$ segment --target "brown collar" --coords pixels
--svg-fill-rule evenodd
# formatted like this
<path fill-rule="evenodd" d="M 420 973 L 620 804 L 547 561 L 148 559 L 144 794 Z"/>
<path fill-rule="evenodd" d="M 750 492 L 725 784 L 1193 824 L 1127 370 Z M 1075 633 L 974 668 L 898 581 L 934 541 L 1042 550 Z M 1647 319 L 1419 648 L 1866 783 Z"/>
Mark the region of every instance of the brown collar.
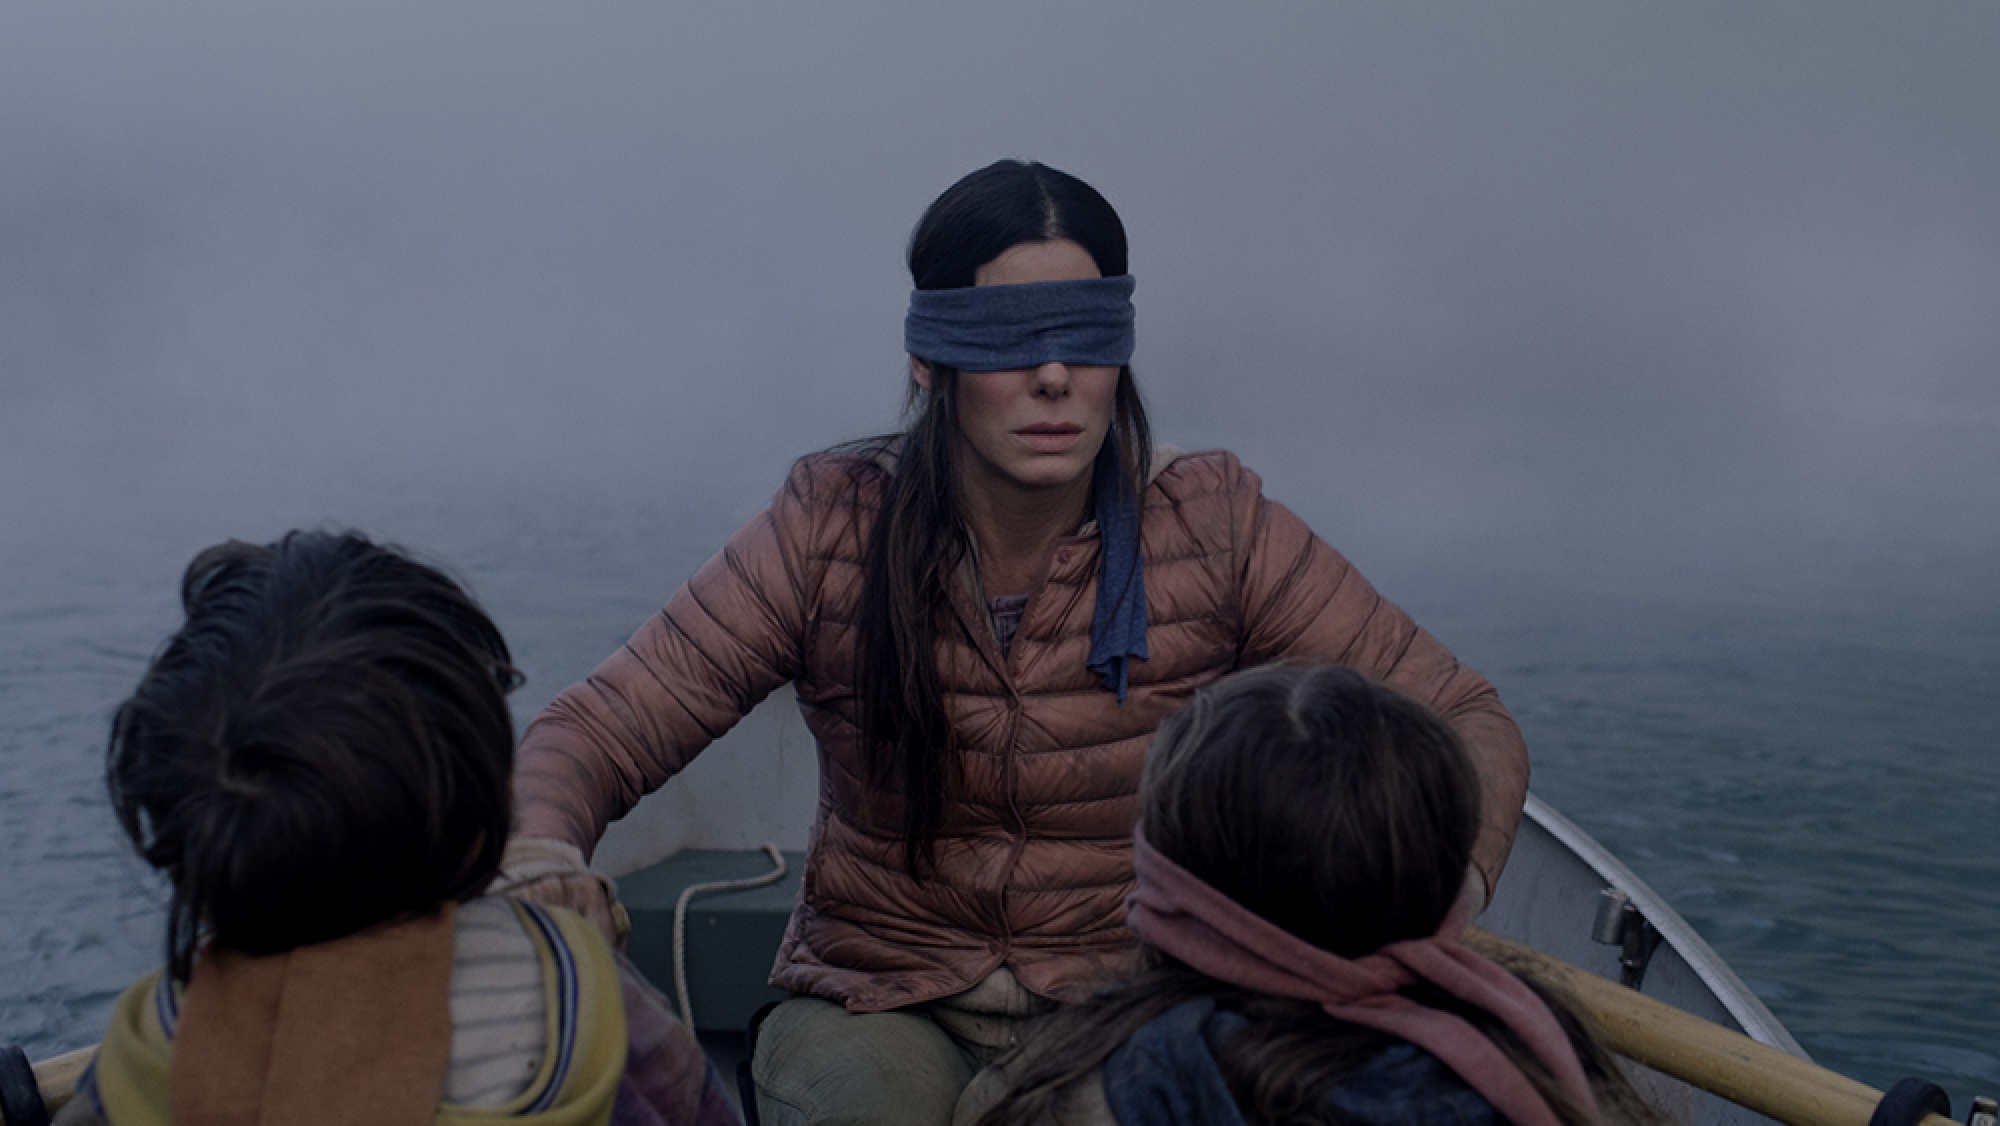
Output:
<path fill-rule="evenodd" d="M 451 1029 L 449 991 L 455 932 L 453 903 L 428 916 L 372 927 L 348 937 L 262 958 L 212 948 L 201 955 L 184 996 L 169 1075 L 171 1120 L 230 1126 L 332 1126 L 351 1123 L 421 1126 L 435 1121 L 450 1057 Z"/>

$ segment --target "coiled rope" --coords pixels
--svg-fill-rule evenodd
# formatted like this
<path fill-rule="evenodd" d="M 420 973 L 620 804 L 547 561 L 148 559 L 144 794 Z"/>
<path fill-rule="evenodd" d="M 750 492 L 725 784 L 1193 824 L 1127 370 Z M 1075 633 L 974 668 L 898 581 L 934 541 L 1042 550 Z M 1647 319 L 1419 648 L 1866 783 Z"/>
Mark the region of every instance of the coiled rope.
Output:
<path fill-rule="evenodd" d="M 672 954 L 676 998 L 683 1025 L 692 1033 L 696 1027 L 693 1017 L 687 981 L 685 958 L 685 925 L 688 906 L 697 895 L 723 891 L 745 890 L 769 885 L 783 879 L 788 868 L 785 859 L 773 843 L 765 842 L 761 847 L 771 860 L 774 868 L 765 874 L 744 879 L 693 884 L 684 889 L 679 896 L 674 909 Z"/>

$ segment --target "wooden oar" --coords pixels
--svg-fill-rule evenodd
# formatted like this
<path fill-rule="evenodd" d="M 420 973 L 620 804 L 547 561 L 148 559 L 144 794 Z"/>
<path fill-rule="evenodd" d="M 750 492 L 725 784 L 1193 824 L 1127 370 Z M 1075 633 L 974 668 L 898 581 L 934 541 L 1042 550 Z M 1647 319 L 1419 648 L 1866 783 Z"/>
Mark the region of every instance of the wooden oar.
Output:
<path fill-rule="evenodd" d="M 1618 1054 L 1791 1126 L 1867 1126 L 1883 1094 L 1871 1087 L 1773 1048 L 1478 927 L 1466 931 L 1467 944 L 1501 963 L 1523 969 L 1556 989 L 1592 1019 L 1608 1047 Z M 34 1075 L 51 1114 L 67 1103 L 96 1049 L 82 1048 L 34 1065 Z M 1947 1118 L 1928 1114 L 1920 1126 L 1958 1126 Z"/>
<path fill-rule="evenodd" d="M 1524 970 L 1561 993 L 1594 1021 L 1608 1048 L 1616 1053 L 1790 1126 L 1867 1126 L 1883 1094 L 1866 1085 L 1648 997 L 1629 988 L 1550 957 L 1524 945 L 1476 927 L 1466 931 L 1466 944 L 1498 962 Z M 1956 1126 L 1951 1120 L 1934 1114 L 1922 1118 L 1920 1126 Z"/>
<path fill-rule="evenodd" d="M 52 1116 L 69 1102 L 81 1077 L 95 1055 L 96 1047 L 87 1047 L 72 1051 L 31 1066 L 32 1075 L 48 1114 Z M 9 1126 L 4 1110 L 0 1110 L 0 1126 Z"/>

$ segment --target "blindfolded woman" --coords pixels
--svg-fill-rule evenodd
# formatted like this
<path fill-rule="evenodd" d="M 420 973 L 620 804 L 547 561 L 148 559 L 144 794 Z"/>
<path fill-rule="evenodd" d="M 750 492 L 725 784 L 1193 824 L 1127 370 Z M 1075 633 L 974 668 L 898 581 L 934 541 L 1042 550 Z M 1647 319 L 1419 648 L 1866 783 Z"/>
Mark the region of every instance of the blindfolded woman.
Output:
<path fill-rule="evenodd" d="M 905 325 L 912 417 L 904 433 L 803 457 L 771 503 L 584 682 L 567 689 L 526 731 L 515 775 L 520 808 L 509 872 L 611 926 L 603 885 L 581 867 L 607 824 L 665 781 L 775 688 L 790 682 L 820 754 L 820 797 L 803 884 L 771 981 L 795 996 L 766 1022 L 754 1064 L 766 1121 L 944 1122 L 973 1071 L 1013 1045 L 1022 1022 L 1129 969 L 1132 940 L 1124 918 L 1141 761 L 1157 724 L 1202 686 L 1236 669 L 1292 657 L 1342 663 L 1402 687 L 1443 714 L 1470 746 L 1487 794 L 1472 859 L 1481 896 L 1502 868 L 1525 793 L 1527 764 L 1519 733 L 1489 684 L 1387 601 L 1226 452 L 1189 453 L 1153 444 L 1132 369 L 1135 318 L 1124 228 L 1108 202 L 1081 180 L 1039 164 L 1001 161 L 962 178 L 933 203 L 916 227 L 907 255 L 914 286 Z"/>

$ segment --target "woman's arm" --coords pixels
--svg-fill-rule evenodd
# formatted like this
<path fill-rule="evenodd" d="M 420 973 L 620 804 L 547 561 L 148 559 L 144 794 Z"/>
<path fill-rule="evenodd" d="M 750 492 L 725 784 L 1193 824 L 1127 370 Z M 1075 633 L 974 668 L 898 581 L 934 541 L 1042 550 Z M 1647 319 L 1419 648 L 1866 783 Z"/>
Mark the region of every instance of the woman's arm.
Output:
<path fill-rule="evenodd" d="M 1348 561 L 1318 537 L 1289 509 L 1262 496 L 1257 475 L 1229 460 L 1240 477 L 1235 484 L 1236 543 L 1246 548 L 1240 552 L 1244 626 L 1241 664 L 1248 666 L 1290 657 L 1334 661 L 1357 669 L 1426 702 L 1453 726 L 1465 742 L 1480 774 L 1484 816 L 1472 859 L 1485 880 L 1488 896 L 1505 864 L 1527 791 L 1529 765 L 1521 733 L 1491 685 L 1374 589 Z"/>
<path fill-rule="evenodd" d="M 585 680 L 566 689 L 532 722 L 522 740 L 515 764 L 516 836 L 564 841 L 589 855 L 609 822 L 623 815 L 642 797 L 660 787 L 774 689 L 800 675 L 806 627 L 818 579 L 813 561 L 814 477 L 809 461 L 800 462 L 769 508 L 743 528 L 645 624 Z"/>

